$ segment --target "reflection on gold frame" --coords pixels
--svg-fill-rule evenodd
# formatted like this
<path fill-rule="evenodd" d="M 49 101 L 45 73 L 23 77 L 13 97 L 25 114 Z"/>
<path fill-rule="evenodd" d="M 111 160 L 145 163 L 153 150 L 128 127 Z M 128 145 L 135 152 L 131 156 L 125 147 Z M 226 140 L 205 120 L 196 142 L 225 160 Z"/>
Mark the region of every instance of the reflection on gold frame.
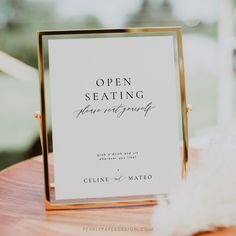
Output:
<path fill-rule="evenodd" d="M 178 64 L 180 87 L 181 110 L 183 139 L 182 162 L 182 177 L 186 177 L 186 166 L 188 159 L 188 130 L 187 115 L 188 109 L 186 104 L 185 91 L 183 55 L 182 42 L 182 36 L 181 27 L 156 27 L 152 28 L 136 28 L 114 29 L 105 29 L 83 30 L 69 30 L 41 31 L 37 33 L 37 45 L 40 88 L 41 108 L 41 113 L 36 113 L 36 117 L 39 122 L 40 133 L 42 150 L 44 170 L 45 196 L 45 204 L 46 210 L 74 209 L 114 207 L 129 206 L 152 205 L 156 204 L 158 197 L 153 195 L 147 195 L 131 197 L 122 197 L 98 199 L 78 199 L 74 201 L 56 201 L 54 197 L 54 187 L 50 182 L 49 160 L 48 139 L 47 135 L 46 114 L 45 87 L 45 81 L 44 76 L 45 72 L 44 67 L 45 63 L 44 58 L 44 51 L 43 38 L 48 36 L 83 35 L 99 35 L 114 34 L 112 35 L 120 34 L 124 34 L 128 36 L 130 34 L 159 33 L 172 33 L 176 34 L 177 44 Z"/>

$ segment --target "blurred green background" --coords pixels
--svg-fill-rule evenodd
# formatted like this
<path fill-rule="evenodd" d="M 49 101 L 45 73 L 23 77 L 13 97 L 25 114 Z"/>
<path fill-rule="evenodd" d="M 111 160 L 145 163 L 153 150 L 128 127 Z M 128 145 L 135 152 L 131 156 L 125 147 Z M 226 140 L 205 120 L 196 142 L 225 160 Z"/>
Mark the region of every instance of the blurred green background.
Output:
<path fill-rule="evenodd" d="M 0 51 L 4 52 L 37 69 L 36 36 L 36 32 L 40 30 L 53 29 L 125 27 L 154 26 L 168 26 L 179 25 L 183 27 L 183 40 L 187 95 L 187 101 L 193 105 L 194 111 L 190 116 L 190 142 L 192 146 L 203 147 L 207 142 L 213 130 L 235 120 L 236 110 L 236 86 L 235 73 L 236 69 L 235 36 L 234 26 L 236 21 L 235 16 L 235 1 L 231 0 L 201 0 L 197 1 L 185 0 L 122 0 L 118 1 L 104 0 L 96 1 L 74 0 L 0 0 Z M 31 157 L 40 153 L 37 121 L 33 118 L 33 113 L 39 109 L 39 93 L 38 81 L 34 78 L 25 80 L 4 71 L 4 64 L 0 56 L 0 170 L 5 168 L 12 164 Z"/>

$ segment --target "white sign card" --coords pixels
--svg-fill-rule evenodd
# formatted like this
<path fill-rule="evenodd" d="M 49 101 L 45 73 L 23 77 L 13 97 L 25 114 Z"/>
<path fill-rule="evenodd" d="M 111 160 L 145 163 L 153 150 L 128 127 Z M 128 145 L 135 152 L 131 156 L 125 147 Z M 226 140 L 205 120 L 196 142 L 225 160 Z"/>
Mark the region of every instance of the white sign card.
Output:
<path fill-rule="evenodd" d="M 49 70 L 51 97 L 55 190 L 55 200 L 69 199 L 96 198 L 158 194 L 167 194 L 181 182 L 181 162 L 180 151 L 178 105 L 177 93 L 179 86 L 177 78 L 178 74 L 175 64 L 174 42 L 173 36 L 141 36 L 137 37 L 121 37 L 54 39 L 48 39 Z"/>

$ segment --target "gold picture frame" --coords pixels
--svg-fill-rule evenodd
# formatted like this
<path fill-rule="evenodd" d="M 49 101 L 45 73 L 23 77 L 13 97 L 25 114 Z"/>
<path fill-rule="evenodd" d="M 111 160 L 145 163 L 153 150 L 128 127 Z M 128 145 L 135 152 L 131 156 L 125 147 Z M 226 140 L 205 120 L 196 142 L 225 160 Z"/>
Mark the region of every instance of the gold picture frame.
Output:
<path fill-rule="evenodd" d="M 179 76 L 181 116 L 182 132 L 183 145 L 182 150 L 182 177 L 186 177 L 186 166 L 188 159 L 188 120 L 187 113 L 189 109 L 186 104 L 184 68 L 182 42 L 182 34 L 181 27 L 176 26 L 176 27 L 133 28 L 115 29 L 104 29 L 82 30 L 65 30 L 41 31 L 37 33 L 37 44 L 38 62 L 39 76 L 40 92 L 41 112 L 35 113 L 35 118 L 37 118 L 39 123 L 40 134 L 42 150 L 44 172 L 45 194 L 45 204 L 46 210 L 73 209 L 96 208 L 130 206 L 153 205 L 157 203 L 157 197 L 152 195 L 146 195 L 131 197 L 106 198 L 102 199 L 79 199 L 75 201 L 71 201 L 67 200 L 63 201 L 55 200 L 54 195 L 54 186 L 49 163 L 48 133 L 47 126 L 45 88 L 45 66 L 44 43 L 44 38 L 47 37 L 63 36 L 90 35 L 116 35 L 125 34 L 126 36 L 140 34 L 151 34 L 160 33 L 175 34 L 177 45 L 177 61 Z"/>

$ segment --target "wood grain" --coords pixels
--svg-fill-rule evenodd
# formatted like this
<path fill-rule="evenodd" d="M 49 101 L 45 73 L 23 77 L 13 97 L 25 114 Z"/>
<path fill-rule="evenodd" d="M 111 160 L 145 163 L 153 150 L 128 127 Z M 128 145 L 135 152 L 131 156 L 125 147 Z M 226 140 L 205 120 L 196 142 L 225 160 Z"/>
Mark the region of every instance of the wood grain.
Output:
<path fill-rule="evenodd" d="M 41 157 L 37 157 L 20 163 L 0 172 L 0 235 L 6 236 L 11 235 L 27 235 L 55 235 L 60 236 L 64 235 L 83 236 L 114 236 L 151 235 L 152 233 L 151 219 L 154 207 L 139 207 L 129 208 L 107 209 L 85 210 L 77 210 L 55 211 L 46 212 L 44 208 L 43 167 Z M 236 227 L 229 229 L 222 229 L 216 232 L 201 234 L 203 236 L 231 236 L 236 235 Z"/>

